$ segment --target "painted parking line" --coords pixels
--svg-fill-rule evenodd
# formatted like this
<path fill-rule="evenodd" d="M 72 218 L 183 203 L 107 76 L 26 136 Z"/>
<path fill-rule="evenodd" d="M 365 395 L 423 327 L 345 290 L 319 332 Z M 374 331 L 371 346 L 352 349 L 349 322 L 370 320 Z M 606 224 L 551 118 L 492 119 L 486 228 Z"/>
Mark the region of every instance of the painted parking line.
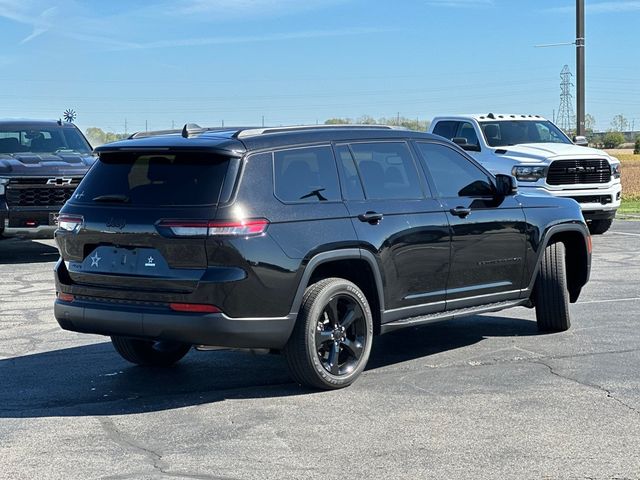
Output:
<path fill-rule="evenodd" d="M 610 234 L 619 235 L 632 236 L 636 236 L 640 237 L 640 233 L 636 233 L 620 232 L 609 232 Z"/>
<path fill-rule="evenodd" d="M 629 297 L 627 298 L 610 299 L 598 300 L 587 301 L 581 302 L 577 302 L 576 305 L 587 304 L 609 303 L 615 302 L 628 301 L 639 301 L 640 297 Z"/>

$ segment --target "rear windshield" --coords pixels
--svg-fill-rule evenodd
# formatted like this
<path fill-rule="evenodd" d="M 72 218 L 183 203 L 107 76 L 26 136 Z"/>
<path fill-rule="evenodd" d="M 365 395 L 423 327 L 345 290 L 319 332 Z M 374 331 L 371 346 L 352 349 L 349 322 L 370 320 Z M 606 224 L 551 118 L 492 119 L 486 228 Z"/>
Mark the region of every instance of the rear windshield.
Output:
<path fill-rule="evenodd" d="M 0 154 L 31 153 L 54 153 L 64 151 L 71 151 L 83 154 L 90 154 L 92 150 L 90 146 L 79 131 L 75 128 L 37 124 L 5 124 L 0 125 Z"/>
<path fill-rule="evenodd" d="M 74 197 L 74 202 L 131 205 L 206 205 L 218 203 L 223 184 L 229 165 L 229 157 L 207 153 L 195 153 L 152 154 L 126 153 L 103 153 L 79 186 Z"/>

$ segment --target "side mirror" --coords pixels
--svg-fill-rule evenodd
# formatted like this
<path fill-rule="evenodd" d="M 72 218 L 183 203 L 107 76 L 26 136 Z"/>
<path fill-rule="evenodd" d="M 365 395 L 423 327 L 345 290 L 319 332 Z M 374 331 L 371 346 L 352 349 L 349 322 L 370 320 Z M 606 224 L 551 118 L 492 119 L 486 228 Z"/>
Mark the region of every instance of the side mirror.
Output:
<path fill-rule="evenodd" d="M 477 152 L 481 151 L 480 146 L 476 144 L 471 144 L 467 143 L 467 138 L 463 137 L 455 137 L 451 139 L 453 143 L 454 143 L 461 147 L 463 150 L 468 151 L 477 151 Z"/>
<path fill-rule="evenodd" d="M 575 145 L 587 147 L 589 142 L 585 136 L 574 136 L 573 138 L 573 142 Z"/>
<path fill-rule="evenodd" d="M 517 182 L 516 178 L 510 175 L 502 174 L 496 174 L 496 186 L 497 194 L 501 196 L 506 196 L 515 195 L 517 192 Z"/>

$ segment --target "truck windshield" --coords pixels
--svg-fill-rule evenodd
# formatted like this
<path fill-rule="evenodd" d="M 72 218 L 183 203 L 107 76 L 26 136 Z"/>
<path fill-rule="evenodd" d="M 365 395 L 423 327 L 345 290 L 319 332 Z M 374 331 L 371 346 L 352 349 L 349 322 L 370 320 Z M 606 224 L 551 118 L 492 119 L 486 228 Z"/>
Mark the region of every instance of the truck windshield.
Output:
<path fill-rule="evenodd" d="M 572 143 L 565 134 L 549 121 L 516 120 L 508 121 L 482 122 L 480 125 L 488 145 L 492 147 L 497 147 L 533 143 L 563 143 L 568 144 Z"/>
<path fill-rule="evenodd" d="M 28 123 L 22 123 L 10 124 L 0 124 L 0 154 L 33 153 L 54 153 L 66 150 L 89 155 L 93 149 L 75 127 L 66 127 L 48 124 Z"/>

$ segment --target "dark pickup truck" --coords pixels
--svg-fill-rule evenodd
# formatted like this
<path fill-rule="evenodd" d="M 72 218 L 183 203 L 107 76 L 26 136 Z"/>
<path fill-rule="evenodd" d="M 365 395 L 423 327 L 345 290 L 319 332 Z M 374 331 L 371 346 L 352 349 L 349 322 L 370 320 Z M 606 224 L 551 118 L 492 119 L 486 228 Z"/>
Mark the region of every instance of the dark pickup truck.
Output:
<path fill-rule="evenodd" d="M 91 146 L 77 127 L 73 124 L 60 121 L 14 120 L 0 120 L 0 234 L 6 231 L 34 230 L 55 225 L 58 213 L 64 204 L 73 194 L 76 187 L 95 160 Z"/>

